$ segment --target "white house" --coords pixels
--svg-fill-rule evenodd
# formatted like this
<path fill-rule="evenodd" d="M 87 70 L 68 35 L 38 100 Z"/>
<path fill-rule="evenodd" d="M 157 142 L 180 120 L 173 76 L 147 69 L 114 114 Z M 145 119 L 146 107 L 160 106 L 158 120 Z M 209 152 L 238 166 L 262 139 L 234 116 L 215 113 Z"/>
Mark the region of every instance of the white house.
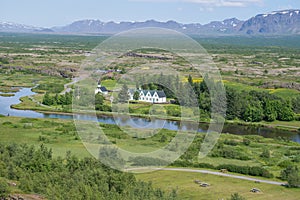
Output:
<path fill-rule="evenodd" d="M 106 87 L 100 85 L 102 84 L 99 82 L 97 88 L 95 90 L 95 94 L 100 93 L 104 95 L 107 95 L 108 93 L 108 89 L 107 91 Z"/>
<path fill-rule="evenodd" d="M 139 92 L 139 98 L 138 100 L 140 101 L 152 103 L 167 103 L 166 96 L 163 90 L 162 91 L 154 90 L 134 90 L 130 89 L 128 92 L 130 98 L 128 99 L 130 100 L 134 100 L 134 94 L 136 91 Z"/>

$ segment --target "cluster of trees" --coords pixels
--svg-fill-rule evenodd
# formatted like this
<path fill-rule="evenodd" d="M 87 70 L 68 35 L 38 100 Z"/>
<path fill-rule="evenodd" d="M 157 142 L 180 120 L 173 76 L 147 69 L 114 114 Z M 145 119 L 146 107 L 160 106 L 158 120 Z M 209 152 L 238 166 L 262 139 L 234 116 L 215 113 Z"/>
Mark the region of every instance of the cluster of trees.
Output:
<path fill-rule="evenodd" d="M 121 199 L 130 199 L 135 200 L 146 199 L 173 200 L 177 199 L 176 191 L 167 193 L 159 189 L 154 189 L 150 183 L 137 181 L 133 175 L 129 173 L 125 173 L 111 169 L 103 165 L 97 160 L 93 158 L 86 158 L 80 159 L 68 152 L 65 158 L 59 157 L 53 159 L 51 150 L 42 145 L 37 150 L 34 146 L 11 144 L 8 145 L 0 144 L 0 176 L 6 179 L 15 180 L 18 182 L 17 187 L 24 192 L 29 193 L 36 193 L 44 196 L 49 199 L 106 199 L 110 200 Z M 4 181 L 0 178 L 0 194 L 1 198 L 5 198 L 9 192 Z"/>
<path fill-rule="evenodd" d="M 232 147 L 228 146 L 221 145 L 217 145 L 217 149 L 216 147 L 211 153 L 211 156 L 214 157 L 221 157 L 230 159 L 247 160 L 251 160 L 248 155 L 243 152 L 239 151 L 238 151 Z"/>
<path fill-rule="evenodd" d="M 53 95 L 55 96 L 49 94 L 47 91 L 45 95 L 44 95 L 42 103 L 45 105 L 51 106 L 52 105 L 71 105 L 72 103 L 72 92 L 68 92 L 62 95 L 58 94 Z"/>
<path fill-rule="evenodd" d="M 285 168 L 285 169 L 281 171 L 280 177 L 283 181 L 284 180 L 288 181 L 288 186 L 290 187 L 299 188 L 300 186 L 300 172 L 297 166 L 290 165 Z"/>
<path fill-rule="evenodd" d="M 272 178 L 273 176 L 273 174 L 268 171 L 268 170 L 258 166 L 240 166 L 232 164 L 221 164 L 217 166 L 212 165 L 207 163 L 194 163 L 189 161 L 183 160 L 178 160 L 172 163 L 173 166 L 184 167 L 190 167 L 205 168 L 221 170 L 222 169 L 226 169 L 230 172 L 238 173 L 247 175 L 264 177 L 268 178 Z"/>
<path fill-rule="evenodd" d="M 272 178 L 273 176 L 274 175 L 267 170 L 261 167 L 257 166 L 239 166 L 231 164 L 223 164 L 218 166 L 217 169 L 227 169 L 228 171 L 242 174 L 254 176 L 259 176 L 261 177 Z"/>
<path fill-rule="evenodd" d="M 291 121 L 295 119 L 295 113 L 293 112 L 298 112 L 299 101 L 298 103 L 297 100 L 298 97 L 291 100 L 289 99 L 284 99 L 277 96 L 269 93 L 265 91 L 254 91 L 256 90 L 248 91 L 238 91 L 230 87 L 226 87 L 227 105 L 226 119 L 241 119 L 245 121 L 254 122 L 258 122 L 263 120 L 268 121 L 280 120 L 283 121 Z"/>
<path fill-rule="evenodd" d="M 249 122 L 272 121 L 276 120 L 289 121 L 296 119 L 296 113 L 300 114 L 300 95 L 290 99 L 286 98 L 282 98 L 267 91 L 249 90 L 238 90 L 235 88 L 228 86 L 225 87 L 226 91 L 226 102 L 224 95 L 220 94 L 220 91 L 223 91 L 221 83 L 215 81 L 206 75 L 203 82 L 194 82 L 191 76 L 188 77 L 188 83 L 183 83 L 178 76 L 160 74 L 160 75 L 149 76 L 145 77 L 143 76 L 137 79 L 137 88 L 141 86 L 142 89 L 157 90 L 164 90 L 166 94 L 167 98 L 174 98 L 176 103 L 185 106 L 190 106 L 198 104 L 202 115 L 209 117 L 213 106 L 214 111 L 218 111 L 219 113 L 223 113 L 223 110 L 218 110 L 227 104 L 226 119 L 230 120 L 235 119 L 240 119 Z M 215 105 L 211 105 L 212 99 L 216 102 Z M 148 84 L 142 84 L 145 82 L 152 82 Z"/>
<path fill-rule="evenodd" d="M 107 105 L 104 104 L 104 100 L 105 100 L 104 96 L 100 93 L 97 93 L 95 96 L 95 110 L 103 111 L 107 112 L 111 112 L 112 111 L 111 106 Z"/>

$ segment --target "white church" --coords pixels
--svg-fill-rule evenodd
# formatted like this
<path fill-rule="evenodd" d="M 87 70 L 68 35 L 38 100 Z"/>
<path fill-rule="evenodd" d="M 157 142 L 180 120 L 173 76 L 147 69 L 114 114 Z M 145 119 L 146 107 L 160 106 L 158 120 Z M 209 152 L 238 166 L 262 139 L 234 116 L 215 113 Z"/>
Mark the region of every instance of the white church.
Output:
<path fill-rule="evenodd" d="M 104 95 L 107 95 L 108 93 L 108 91 L 106 87 L 102 86 L 100 82 L 98 82 L 98 85 L 96 89 L 95 90 L 95 94 L 100 93 Z"/>

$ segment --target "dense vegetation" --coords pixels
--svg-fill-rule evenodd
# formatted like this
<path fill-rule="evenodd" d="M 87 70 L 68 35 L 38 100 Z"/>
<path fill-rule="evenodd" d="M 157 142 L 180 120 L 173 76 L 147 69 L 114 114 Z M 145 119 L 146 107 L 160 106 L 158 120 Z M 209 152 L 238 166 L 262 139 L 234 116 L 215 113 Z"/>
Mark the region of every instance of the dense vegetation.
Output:
<path fill-rule="evenodd" d="M 52 158 L 52 150 L 46 148 L 43 144 L 37 150 L 32 146 L 24 145 L 10 144 L 10 145 L 0 145 L 0 176 L 10 180 L 14 180 L 18 181 L 18 188 L 27 193 L 35 193 L 43 195 L 50 199 L 109 199 L 113 200 L 120 199 L 128 199 L 132 200 L 137 199 L 177 199 L 175 190 L 168 194 L 158 189 L 153 189 L 150 183 L 141 182 L 136 180 L 132 174 L 125 173 L 113 170 L 103 165 L 98 161 L 92 158 L 87 158 L 79 159 L 68 151 L 65 158 L 60 157 Z M 3 179 L 0 179 L 0 197 L 2 198 L 8 195 L 9 188 Z"/>
<path fill-rule="evenodd" d="M 42 103 L 45 105 L 51 106 L 52 105 L 71 105 L 72 103 L 72 92 L 67 92 L 64 94 L 63 95 L 59 94 L 56 93 L 54 96 L 49 94 L 47 91 L 45 95 L 44 95 Z"/>
<path fill-rule="evenodd" d="M 223 103 L 227 105 L 226 116 L 227 120 L 239 119 L 248 122 L 259 122 L 264 120 L 269 122 L 277 120 L 282 121 L 291 121 L 300 119 L 296 114 L 300 114 L 300 94 L 290 98 L 288 97 L 284 98 L 274 94 L 272 94 L 266 90 L 238 90 L 226 84 L 226 99 Z M 177 77 L 170 75 L 165 75 L 162 74 L 158 75 L 137 77 L 137 87 L 141 86 L 142 89 L 157 90 L 164 90 L 166 94 L 167 98 L 175 98 L 175 104 L 179 104 L 182 106 L 186 106 L 195 105 L 194 100 L 197 100 L 200 110 L 202 116 L 210 117 L 211 107 L 211 99 L 223 98 L 218 94 L 221 90 L 221 83 L 213 81 L 210 77 L 205 76 L 203 81 L 199 82 L 194 82 L 191 76 L 188 77 L 188 81 L 184 83 Z M 123 101 L 128 99 L 126 92 L 127 91 L 127 86 L 123 86 L 126 90 L 122 89 L 120 93 Z M 169 111 L 166 107 L 168 115 L 175 116 L 181 115 L 173 108 Z M 149 84 L 143 84 L 143 82 L 154 82 Z M 218 101 L 218 102 L 222 103 L 222 101 Z"/>

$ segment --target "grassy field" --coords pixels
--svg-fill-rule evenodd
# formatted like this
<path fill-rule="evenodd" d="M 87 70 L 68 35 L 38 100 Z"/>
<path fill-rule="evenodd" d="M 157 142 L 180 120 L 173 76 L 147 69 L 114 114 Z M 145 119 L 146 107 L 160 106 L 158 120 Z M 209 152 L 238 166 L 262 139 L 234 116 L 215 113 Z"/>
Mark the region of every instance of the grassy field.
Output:
<path fill-rule="evenodd" d="M 27 118 L 7 117 L 0 117 L 0 133 L 1 143 L 13 143 L 26 144 L 38 146 L 39 145 L 44 144 L 48 147 L 53 149 L 53 156 L 65 156 L 67 151 L 71 151 L 79 157 L 90 156 L 79 139 L 76 132 L 74 130 L 74 126 L 72 121 L 53 119 L 31 119 Z"/>
<path fill-rule="evenodd" d="M 277 200 L 298 200 L 300 193 L 300 189 L 289 189 L 282 186 L 278 186 L 267 184 L 262 183 L 258 183 L 225 177 L 217 176 L 206 174 L 187 172 L 159 171 L 154 172 L 141 174 L 137 174 L 136 177 L 141 180 L 147 181 L 151 181 L 155 187 L 160 188 L 167 190 L 177 189 L 178 194 L 181 199 L 190 200 L 226 199 L 231 197 L 229 196 L 234 193 L 238 193 L 244 197 L 248 200 L 264 200 L 268 199 Z M 202 187 L 194 183 L 194 180 L 199 180 L 208 183 L 212 186 L 206 188 Z M 258 188 L 263 192 L 259 193 L 253 193 L 249 191 L 253 188 Z"/>
<path fill-rule="evenodd" d="M 229 198 L 231 194 L 237 192 L 248 199 L 270 199 L 279 200 L 283 199 L 290 200 L 296 200 L 300 193 L 300 189 L 289 189 L 284 187 L 235 179 L 205 174 L 182 172 L 157 171 L 152 173 L 136 174 L 136 178 L 146 181 L 151 181 L 155 187 L 170 190 L 176 188 L 181 199 L 216 199 Z M 0 133 L 1 143 L 7 144 L 12 143 L 26 144 L 38 146 L 42 144 L 52 149 L 54 157 L 63 156 L 69 151 L 81 158 L 91 156 L 83 145 L 76 132 L 73 121 L 56 119 L 36 119 L 12 117 L 0 117 Z M 209 156 L 198 161 L 202 163 L 207 163 L 215 165 L 224 164 L 233 164 L 241 166 L 264 166 L 273 173 L 276 177 L 267 180 L 277 180 L 281 168 L 276 165 L 283 159 L 289 159 L 286 153 L 288 151 L 290 155 L 296 155 L 299 145 L 291 142 L 270 139 L 257 136 L 239 136 L 227 134 L 223 134 L 219 141 L 224 146 L 228 146 L 225 141 L 235 141 L 237 146 L 230 147 L 253 157 L 249 160 L 240 160 Z M 101 126 L 104 132 L 110 140 L 120 147 L 126 150 L 139 153 L 152 151 L 167 144 L 170 139 L 174 137 L 175 132 L 164 130 L 150 138 L 144 139 L 139 139 L 131 136 L 121 131 L 116 125 L 106 125 L 102 124 Z M 260 158 L 263 147 L 267 147 L 271 153 L 271 158 L 268 159 Z M 200 187 L 192 181 L 198 179 L 212 185 L 207 188 Z M 246 137 L 251 140 L 251 144 L 245 147 L 242 143 L 244 137 Z M 263 191 L 257 194 L 249 192 L 254 186 Z M 162 141 L 163 135 L 167 137 Z"/>
<path fill-rule="evenodd" d="M 262 166 L 267 169 L 275 175 L 275 180 L 284 166 L 283 163 L 297 165 L 300 167 L 299 163 L 293 161 L 298 154 L 300 145 L 296 143 L 277 138 L 273 139 L 260 136 L 243 136 L 227 134 L 222 134 L 216 146 L 209 156 L 199 160 L 197 156 L 199 151 L 203 134 L 198 134 L 189 149 L 185 154 L 182 159 L 187 156 L 192 162 L 199 163 L 207 163 L 216 166 L 223 164 L 234 164 L 240 166 Z M 2 143 L 10 143 L 12 142 L 36 145 L 44 144 L 53 149 L 54 156 L 63 156 L 69 150 L 82 157 L 89 155 L 78 135 L 73 121 L 69 120 L 51 119 L 38 119 L 11 117 L 0 117 L 0 137 Z M 177 132 L 163 129 L 156 133 L 150 131 L 125 127 L 125 132 L 115 125 L 101 124 L 101 128 L 108 138 L 119 147 L 130 152 L 141 153 L 150 152 L 163 147 L 169 143 L 175 136 Z M 232 155 L 230 156 L 212 156 L 221 149 Z M 270 158 L 264 158 L 260 156 L 266 147 L 270 152 Z M 243 141 L 246 137 L 250 144 L 245 145 Z M 141 134 L 151 136 L 146 138 L 140 138 Z M 247 159 L 239 159 L 240 156 L 247 157 Z M 92 143 L 98 144 L 96 140 Z"/>

